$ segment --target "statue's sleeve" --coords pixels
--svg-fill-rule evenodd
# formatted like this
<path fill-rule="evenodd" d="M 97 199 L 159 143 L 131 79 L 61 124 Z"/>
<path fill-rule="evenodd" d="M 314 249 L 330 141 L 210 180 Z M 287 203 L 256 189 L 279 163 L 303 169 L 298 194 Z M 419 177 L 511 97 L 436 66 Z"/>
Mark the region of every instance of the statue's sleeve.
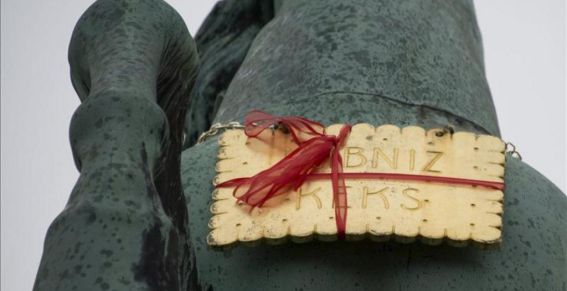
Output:
<path fill-rule="evenodd" d="M 186 202 L 181 190 L 179 165 L 185 115 L 198 66 L 198 58 L 195 45 L 182 19 L 171 7 L 161 0 L 98 0 L 86 11 L 77 24 L 72 36 L 69 52 L 72 83 L 82 102 L 72 118 L 70 131 L 71 147 L 80 176 L 65 208 L 48 229 L 43 255 L 33 290 L 192 290 L 195 280 L 191 271 L 191 253 L 188 245 Z"/>

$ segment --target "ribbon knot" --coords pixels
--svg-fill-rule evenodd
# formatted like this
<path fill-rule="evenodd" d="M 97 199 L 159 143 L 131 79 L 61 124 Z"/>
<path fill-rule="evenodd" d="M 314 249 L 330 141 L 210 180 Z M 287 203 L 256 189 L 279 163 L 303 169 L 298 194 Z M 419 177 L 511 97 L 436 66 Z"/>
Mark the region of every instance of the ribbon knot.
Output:
<path fill-rule="evenodd" d="M 253 110 L 245 117 L 245 134 L 251 138 L 256 138 L 265 130 L 269 128 L 281 128 L 290 134 L 294 142 L 298 147 L 273 166 L 251 177 L 234 179 L 218 184 L 217 187 L 235 187 L 233 194 L 237 199 L 251 206 L 251 210 L 257 207 L 262 207 L 269 199 L 292 190 L 296 190 L 300 188 L 308 177 L 316 168 L 330 158 L 331 164 L 331 177 L 335 215 L 338 236 L 342 239 L 345 235 L 347 214 L 347 194 L 343 174 L 342 159 L 340 153 L 340 148 L 345 141 L 351 130 L 352 126 L 347 124 L 342 127 L 338 135 L 326 135 L 323 124 L 298 116 L 273 116 L 260 110 Z"/>

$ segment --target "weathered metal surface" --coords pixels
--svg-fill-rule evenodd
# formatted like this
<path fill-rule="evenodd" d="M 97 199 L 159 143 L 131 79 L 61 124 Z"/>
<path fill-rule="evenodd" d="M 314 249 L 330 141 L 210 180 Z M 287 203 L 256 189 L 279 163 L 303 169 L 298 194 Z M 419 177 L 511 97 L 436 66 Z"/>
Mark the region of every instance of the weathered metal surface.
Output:
<path fill-rule="evenodd" d="M 208 210 L 211 204 L 212 180 L 215 174 L 215 155 L 218 151 L 217 140 L 211 139 L 184 151 L 182 162 L 182 175 L 190 216 L 189 229 L 201 285 L 220 290 L 563 290 L 565 285 L 567 234 L 565 230 L 567 200 L 561 191 L 536 171 L 517 159 L 507 156 L 506 181 L 503 222 L 503 243 L 499 249 L 483 250 L 471 247 L 460 248 L 391 242 L 379 243 L 368 240 L 357 242 L 310 242 L 303 244 L 286 243 L 278 246 L 259 244 L 252 247 L 242 246 L 220 250 L 209 247 L 206 240 L 209 231 L 208 222 L 211 216 Z"/>
<path fill-rule="evenodd" d="M 215 99 L 220 105 L 215 122 L 241 121 L 249 109 L 258 108 L 279 115 L 302 115 L 325 124 L 348 123 L 394 124 L 398 126 L 418 125 L 427 128 L 437 128 L 450 124 L 459 130 L 499 136 L 493 105 L 484 73 L 481 42 L 471 1 L 414 0 L 410 1 L 351 1 L 285 0 L 276 2 L 275 18 L 259 32 L 226 92 Z M 260 245 L 250 248 L 242 246 L 219 251 L 207 246 L 209 212 L 218 141 L 212 138 L 183 152 L 182 175 L 189 210 L 191 239 L 194 247 L 199 278 L 203 286 L 221 290 L 549 290 L 563 290 L 566 285 L 567 221 L 565 213 L 567 199 L 561 191 L 533 169 L 517 159 L 507 157 L 502 246 L 497 250 L 462 249 L 390 242 L 380 244 L 372 241 L 268 245 Z"/>
<path fill-rule="evenodd" d="M 163 1 L 149 0 L 99 0 L 86 11 L 79 21 L 73 34 L 69 50 L 72 81 L 82 103 L 73 116 L 70 132 L 71 146 L 80 175 L 65 209 L 50 226 L 46 238 L 43 256 L 35 284 L 34 290 L 193 290 L 199 286 L 192 262 L 192 248 L 188 245 L 187 212 L 180 184 L 179 163 L 185 113 L 189 94 L 195 78 L 198 61 L 195 45 L 179 15 Z"/>
<path fill-rule="evenodd" d="M 290 112 L 329 124 L 375 122 L 364 117 L 379 114 L 387 121 L 404 126 L 420 123 L 429 128 L 450 123 L 469 131 L 499 135 L 495 112 L 484 72 L 481 41 L 471 1 L 419 1 L 363 0 L 341 1 L 311 0 L 287 0 L 277 7 L 274 19 L 260 31 L 252 43 L 247 55 L 227 90 L 215 120 L 222 122 L 241 120 L 250 109 L 257 108 L 279 115 Z"/>
<path fill-rule="evenodd" d="M 458 249 L 410 244 L 359 242 L 292 244 L 215 251 L 207 247 L 206 239 L 217 148 L 215 138 L 184 151 L 181 172 L 185 196 L 181 195 L 178 162 L 187 98 L 196 74 L 197 60 L 195 47 L 180 17 L 161 0 L 99 0 L 86 12 L 77 25 L 69 52 L 74 86 L 83 101 L 72 120 L 71 143 L 81 175 L 66 207 L 49 229 L 34 290 L 367 290 L 371 289 L 468 290 L 563 290 L 567 284 L 565 275 L 567 246 L 566 219 L 567 199 L 554 185 L 521 161 L 509 158 L 506 169 L 506 190 L 504 210 L 504 243 L 499 250 Z M 325 123 L 358 123 L 410 125 L 434 128 L 451 124 L 458 130 L 499 136 L 496 117 L 484 73 L 481 43 L 471 1 L 400 0 L 298 0 L 254 1 L 227 0 L 207 19 L 199 39 L 203 62 L 188 115 L 188 146 L 211 121 L 239 121 L 250 108 L 265 109 L 274 114 L 298 114 Z"/>
<path fill-rule="evenodd" d="M 264 25 L 273 18 L 274 10 L 271 0 L 241 0 L 237 1 L 219 1 L 210 13 L 195 37 L 202 66 L 199 71 L 195 87 L 192 92 L 190 104 L 187 114 L 185 131 L 187 136 L 185 143 L 185 147 L 192 145 L 197 139 L 200 133 L 207 130 L 213 121 L 224 94 L 234 75 L 239 68 L 247 53 L 250 45 Z"/>

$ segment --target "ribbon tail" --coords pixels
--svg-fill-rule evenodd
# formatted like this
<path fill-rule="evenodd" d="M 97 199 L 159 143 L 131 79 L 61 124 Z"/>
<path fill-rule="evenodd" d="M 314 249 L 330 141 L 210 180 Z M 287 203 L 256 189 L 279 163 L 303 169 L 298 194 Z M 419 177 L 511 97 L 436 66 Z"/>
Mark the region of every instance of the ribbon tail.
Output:
<path fill-rule="evenodd" d="M 342 160 L 337 147 L 337 149 L 333 151 L 332 158 L 332 165 L 331 180 L 332 184 L 333 192 L 335 215 L 335 222 L 336 220 L 338 238 L 342 240 L 345 238 L 346 233 L 347 211 L 348 206 L 347 203 L 347 194 L 345 180 L 342 174 L 343 170 L 342 165 Z"/>

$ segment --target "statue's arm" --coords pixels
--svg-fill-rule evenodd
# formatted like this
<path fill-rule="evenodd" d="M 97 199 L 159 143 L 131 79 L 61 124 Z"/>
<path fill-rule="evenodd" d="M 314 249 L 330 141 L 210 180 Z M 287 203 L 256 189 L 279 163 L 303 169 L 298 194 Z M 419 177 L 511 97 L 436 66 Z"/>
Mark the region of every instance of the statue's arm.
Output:
<path fill-rule="evenodd" d="M 198 58 L 194 42 L 180 16 L 162 0 L 98 0 L 86 11 L 77 24 L 69 48 L 72 82 L 82 102 L 73 117 L 70 130 L 72 150 L 80 175 L 66 207 L 51 225 L 47 233 L 43 255 L 33 290 L 180 290 L 195 289 L 196 275 L 192 271 L 190 248 L 187 243 L 187 212 L 179 178 L 179 165 L 185 114 L 191 89 L 196 77 Z"/>

